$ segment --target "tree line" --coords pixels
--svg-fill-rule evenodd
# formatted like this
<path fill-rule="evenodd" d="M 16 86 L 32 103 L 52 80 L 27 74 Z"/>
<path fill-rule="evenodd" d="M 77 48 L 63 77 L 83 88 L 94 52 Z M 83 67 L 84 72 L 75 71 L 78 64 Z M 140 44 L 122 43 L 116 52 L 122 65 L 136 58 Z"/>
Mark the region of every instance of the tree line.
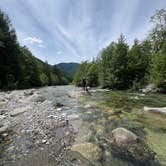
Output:
<path fill-rule="evenodd" d="M 81 64 L 74 77 L 73 83 L 78 86 L 81 85 L 82 80 L 86 78 L 88 86 L 100 86 L 104 88 L 121 89 L 130 89 L 137 90 L 144 86 L 148 84 L 153 84 L 162 91 L 166 92 L 166 9 L 156 10 L 156 13 L 152 16 L 150 21 L 152 22 L 154 26 L 145 40 L 140 42 L 136 39 L 131 47 L 127 43 L 124 35 L 121 35 L 117 42 L 112 42 L 105 48 L 101 51 L 98 57 L 91 62 L 86 61 Z"/>
<path fill-rule="evenodd" d="M 46 62 L 44 62 L 38 59 L 34 56 L 32 54 L 28 48 L 24 46 L 23 48 L 18 42 L 16 34 L 14 29 L 12 26 L 10 21 L 8 17 L 5 13 L 0 10 L 0 89 L 18 89 L 43 86 L 48 85 L 55 85 L 66 84 L 67 80 L 63 73 L 55 66 L 50 65 Z"/>

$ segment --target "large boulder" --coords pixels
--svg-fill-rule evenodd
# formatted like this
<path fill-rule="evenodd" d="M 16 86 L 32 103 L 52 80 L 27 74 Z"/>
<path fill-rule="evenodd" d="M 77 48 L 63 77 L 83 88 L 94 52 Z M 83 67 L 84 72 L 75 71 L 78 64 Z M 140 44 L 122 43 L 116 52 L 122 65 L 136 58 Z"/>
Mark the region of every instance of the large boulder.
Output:
<path fill-rule="evenodd" d="M 140 139 L 137 135 L 130 131 L 124 128 L 117 128 L 112 131 L 111 142 L 111 148 L 112 154 L 116 157 L 120 158 L 129 162 L 134 163 L 134 165 L 139 166 L 146 166 L 151 165 L 151 163 L 155 162 L 155 153 Z"/>
<path fill-rule="evenodd" d="M 138 138 L 135 134 L 128 130 L 124 128 L 116 128 L 118 129 L 114 129 L 112 132 L 112 136 L 113 140 L 116 144 L 120 146 L 125 144 L 129 144 L 137 141 Z"/>

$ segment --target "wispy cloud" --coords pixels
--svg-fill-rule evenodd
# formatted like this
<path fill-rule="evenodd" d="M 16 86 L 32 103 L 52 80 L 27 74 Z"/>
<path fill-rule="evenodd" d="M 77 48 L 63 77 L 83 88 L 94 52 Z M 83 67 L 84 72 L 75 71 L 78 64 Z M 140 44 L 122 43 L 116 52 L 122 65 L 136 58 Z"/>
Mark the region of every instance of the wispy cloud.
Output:
<path fill-rule="evenodd" d="M 120 33 L 125 33 L 130 44 L 134 38 L 143 39 L 149 28 L 149 19 L 156 9 L 166 8 L 166 0 L 158 0 L 154 1 L 150 0 L 140 0 L 79 0 L 48 0 L 50 1 L 40 0 L 36 1 L 32 0 L 24 1 L 26 0 L 7 0 L 5 1 L 0 1 L 0 8 L 8 13 L 17 32 L 20 43 L 28 46 L 36 56 L 44 60 L 48 60 L 48 62 L 52 64 L 64 61 L 75 61 L 79 62 L 86 59 L 90 60 L 97 55 L 100 50 L 113 40 L 115 40 L 119 37 Z"/>

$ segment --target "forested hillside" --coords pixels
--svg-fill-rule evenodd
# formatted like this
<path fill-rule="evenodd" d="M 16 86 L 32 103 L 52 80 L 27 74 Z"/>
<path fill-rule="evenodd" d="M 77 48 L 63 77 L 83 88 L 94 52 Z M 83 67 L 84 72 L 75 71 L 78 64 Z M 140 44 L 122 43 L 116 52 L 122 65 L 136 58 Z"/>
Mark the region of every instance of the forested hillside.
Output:
<path fill-rule="evenodd" d="M 130 89 L 137 90 L 142 87 L 148 84 L 153 84 L 161 90 L 166 92 L 166 9 L 162 9 L 158 11 L 157 10 L 154 16 L 152 16 L 150 21 L 153 23 L 153 28 L 145 39 L 144 41 L 139 41 L 135 39 L 134 43 L 131 47 L 126 41 L 124 35 L 121 35 L 117 42 L 113 42 L 101 51 L 100 55 L 92 62 L 83 62 L 76 73 L 74 77 L 74 81 L 73 81 L 76 85 L 80 84 L 83 78 L 86 79 L 89 86 L 101 86 L 105 88 L 124 89 Z"/>
<path fill-rule="evenodd" d="M 66 78 L 67 76 L 69 80 L 72 81 L 73 79 L 73 77 L 80 64 L 79 63 L 75 63 L 71 62 L 72 63 L 60 63 L 56 65 L 66 76 Z"/>
<path fill-rule="evenodd" d="M 66 78 L 61 73 L 57 67 L 55 66 L 50 66 L 47 62 L 43 62 L 32 55 L 32 53 L 25 46 L 23 47 L 19 45 L 16 34 L 7 15 L 0 11 L 0 89 L 7 89 L 26 88 L 43 86 L 48 85 L 53 85 L 66 84 L 67 82 Z"/>

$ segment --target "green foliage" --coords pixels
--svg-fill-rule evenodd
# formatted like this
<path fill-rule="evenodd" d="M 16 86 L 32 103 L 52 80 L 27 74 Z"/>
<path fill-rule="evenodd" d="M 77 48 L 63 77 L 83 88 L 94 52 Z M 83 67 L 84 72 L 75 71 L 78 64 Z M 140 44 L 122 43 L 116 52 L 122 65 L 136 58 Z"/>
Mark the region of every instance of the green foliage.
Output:
<path fill-rule="evenodd" d="M 122 34 L 119 39 L 117 45 L 116 43 L 116 47 L 114 55 L 112 59 L 112 64 L 111 64 L 113 69 L 113 73 L 111 74 L 114 76 L 112 76 L 114 80 L 113 79 L 113 84 L 112 86 L 119 89 L 124 89 L 128 87 L 128 83 L 127 82 L 128 78 L 127 77 L 127 58 L 128 50 L 128 46 L 125 42 L 125 38 Z"/>
<path fill-rule="evenodd" d="M 52 85 L 61 85 L 64 84 L 62 85 L 68 84 L 68 80 L 64 74 L 55 66 L 52 66 L 51 73 L 51 78 L 53 78 L 52 81 Z"/>
<path fill-rule="evenodd" d="M 21 79 L 19 81 L 19 86 L 22 88 L 27 87 L 25 88 L 33 87 L 37 87 L 42 85 L 40 78 L 40 72 L 38 67 L 38 63 L 36 59 L 26 47 L 20 47 L 21 54 L 19 58 L 21 70 L 22 72 Z"/>
<path fill-rule="evenodd" d="M 142 86 L 147 83 L 148 79 L 147 77 L 150 63 L 151 55 L 150 48 L 151 50 L 151 44 L 147 41 L 142 42 L 144 43 L 139 44 L 139 43 L 136 39 L 134 43 L 134 44 L 130 50 L 128 56 L 127 72 L 128 76 L 128 84 L 133 87 L 134 90 L 137 90 Z"/>
<path fill-rule="evenodd" d="M 96 62 L 89 63 L 86 61 L 84 62 L 80 65 L 78 70 L 77 71 L 74 76 L 73 83 L 77 86 L 82 86 L 82 83 L 83 79 L 86 79 L 87 85 L 93 87 L 97 86 L 98 84 L 98 70 Z"/>
<path fill-rule="evenodd" d="M 161 9 L 160 11 L 159 9 L 151 19 L 155 26 L 154 26 L 153 30 L 150 35 L 151 42 L 153 46 L 153 51 L 152 64 L 150 70 L 150 74 L 151 82 L 155 84 L 156 86 L 160 88 L 164 91 L 166 92 L 166 11 L 165 9 Z"/>
<path fill-rule="evenodd" d="M 112 73 L 113 69 L 112 62 L 113 57 L 115 54 L 115 50 L 116 48 L 115 43 L 111 43 L 107 48 L 103 49 L 103 50 L 100 57 L 97 60 L 99 71 L 98 69 L 99 73 L 99 82 L 102 87 L 111 87 L 111 84 L 115 84 L 113 82 L 113 77 Z"/>
<path fill-rule="evenodd" d="M 77 86 L 81 86 L 82 84 L 82 80 L 87 78 L 87 75 L 88 69 L 90 65 L 91 64 L 86 61 L 82 63 L 79 67 L 77 71 L 74 76 L 73 83 Z"/>
<path fill-rule="evenodd" d="M 87 73 L 87 85 L 91 87 L 95 87 L 98 86 L 98 70 L 97 65 L 94 61 L 89 67 Z"/>
<path fill-rule="evenodd" d="M 151 17 L 151 21 L 154 25 L 154 28 L 153 28 L 151 33 L 150 34 L 149 38 L 151 39 L 153 46 L 153 50 L 155 53 L 161 50 L 166 39 L 166 10 L 164 9 L 160 9 L 162 10 L 157 10 L 155 14 Z"/>
<path fill-rule="evenodd" d="M 43 74 L 40 74 L 40 79 L 42 86 L 45 86 L 49 84 L 49 81 L 47 75 L 45 73 L 41 73 Z"/>
<path fill-rule="evenodd" d="M 153 55 L 152 61 L 151 76 L 151 80 L 157 87 L 162 88 L 163 91 L 166 91 L 166 41 L 163 47 L 163 51 L 161 53 L 157 53 Z"/>
<path fill-rule="evenodd" d="M 126 80 L 128 79 L 127 76 L 127 60 L 128 50 L 128 46 L 125 42 L 125 37 L 122 35 L 121 35 L 118 41 L 118 43 L 112 42 L 107 48 L 102 51 L 100 56 L 98 60 L 99 66 L 99 80 L 100 84 L 102 87 L 111 88 L 116 88 L 123 89 L 127 87 L 128 85 Z"/>
<path fill-rule="evenodd" d="M 19 45 L 18 45 L 15 32 L 11 25 L 9 18 L 4 13 L 0 11 L 0 51 L 0 88 L 4 87 L 5 88 L 9 86 L 10 87 L 15 87 L 16 85 L 17 80 L 21 79 L 20 78 L 20 68 L 18 60 L 18 57 L 20 53 L 19 49 Z M 12 76 L 12 82 L 11 84 L 9 77 L 11 78 Z M 11 85 L 12 83 L 13 85 Z"/>

